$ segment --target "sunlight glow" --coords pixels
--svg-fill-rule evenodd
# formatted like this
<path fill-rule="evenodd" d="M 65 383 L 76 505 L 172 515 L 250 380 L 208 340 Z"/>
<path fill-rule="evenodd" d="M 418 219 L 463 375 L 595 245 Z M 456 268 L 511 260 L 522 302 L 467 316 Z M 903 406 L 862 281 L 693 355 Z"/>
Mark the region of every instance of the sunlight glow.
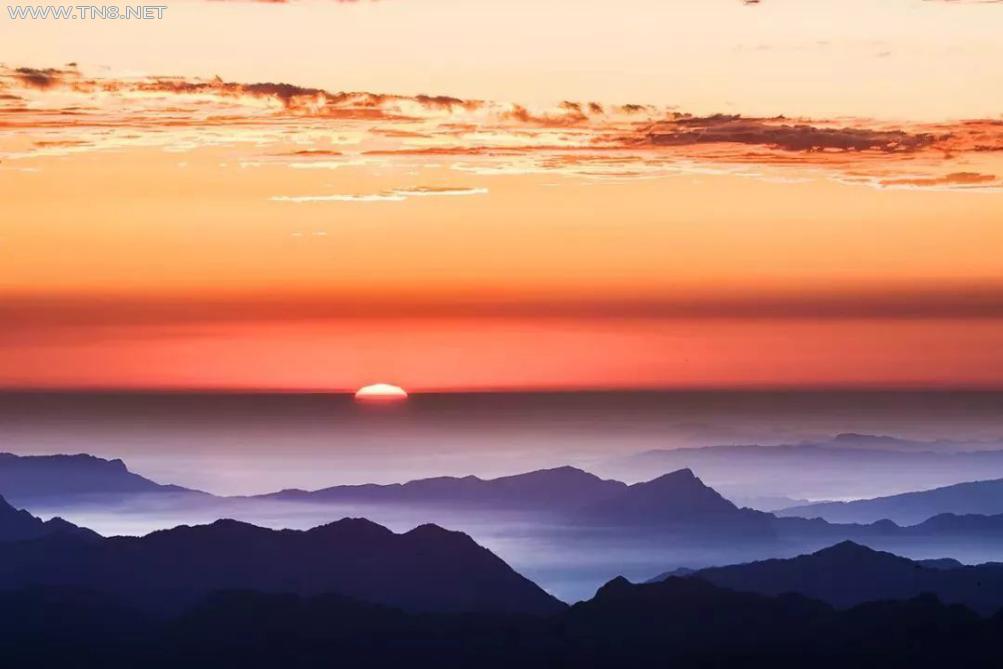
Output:
<path fill-rule="evenodd" d="M 408 398 L 408 393 L 402 388 L 395 385 L 383 383 L 378 383 L 362 387 L 356 391 L 355 396 L 356 400 L 402 400 Z"/>

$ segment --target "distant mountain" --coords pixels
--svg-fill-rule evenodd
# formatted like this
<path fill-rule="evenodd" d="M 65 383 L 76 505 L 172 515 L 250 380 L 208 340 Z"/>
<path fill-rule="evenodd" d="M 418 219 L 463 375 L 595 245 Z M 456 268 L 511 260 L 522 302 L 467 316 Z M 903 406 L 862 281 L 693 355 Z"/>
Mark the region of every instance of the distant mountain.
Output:
<path fill-rule="evenodd" d="M 256 499 L 276 499 L 294 501 L 356 503 L 402 503 L 424 505 L 458 505 L 484 507 L 499 509 L 540 509 L 549 510 L 573 508 L 609 497 L 625 489 L 627 485 L 618 481 L 606 480 L 574 467 L 567 466 L 486 480 L 474 476 L 421 479 L 401 484 L 378 485 L 374 484 L 337 486 L 314 491 L 288 490 L 257 496 Z"/>
<path fill-rule="evenodd" d="M 118 459 L 108 460 L 85 454 L 71 455 L 36 455 L 26 456 L 0 452 L 0 494 L 16 505 L 30 507 L 39 504 L 48 506 L 53 502 L 61 503 L 78 501 L 93 497 L 114 497 L 150 493 L 182 493 L 205 494 L 172 485 L 161 485 L 129 471 L 123 461 Z"/>
<path fill-rule="evenodd" d="M 733 501 L 765 510 L 777 509 L 776 498 L 809 499 L 826 499 L 854 497 L 873 497 L 982 479 L 1003 477 L 1003 443 L 991 442 L 914 441 L 894 437 L 846 433 L 825 441 L 780 445 L 726 445 L 692 448 L 650 450 L 610 461 L 598 469 L 601 473 L 628 480 L 644 478 L 652 471 L 668 471 L 690 468 L 698 472 L 703 480 Z"/>
<path fill-rule="evenodd" d="M 1003 513 L 1003 479 L 954 484 L 950 486 L 883 497 L 847 502 L 827 502 L 793 506 L 776 512 L 780 516 L 818 517 L 834 522 L 871 522 L 887 518 L 901 524 L 916 524 L 936 515 L 945 513 L 994 515 Z"/>
<path fill-rule="evenodd" d="M 73 586 L 114 594 L 150 610 L 176 610 L 217 589 L 248 589 L 309 595 L 334 593 L 411 610 L 547 613 L 561 610 L 564 606 L 466 535 L 428 524 L 400 535 L 367 520 L 347 519 L 305 531 L 273 530 L 226 519 L 205 526 L 183 526 L 138 537 L 114 537 L 91 543 L 62 535 L 9 544 L 0 553 L 0 588 L 31 586 Z"/>
<path fill-rule="evenodd" d="M 1003 564 L 965 566 L 953 561 L 916 561 L 846 541 L 817 552 L 788 559 L 774 559 L 730 566 L 709 568 L 691 572 L 688 576 L 702 579 L 726 588 L 769 595 L 796 593 L 844 608 L 872 601 L 909 599 L 925 593 L 933 593 L 944 602 L 963 604 L 981 613 L 992 613 L 1003 608 Z"/>
<path fill-rule="evenodd" d="M 78 527 L 60 518 L 53 518 L 45 522 L 32 515 L 28 511 L 16 509 L 0 495 L 0 542 L 11 542 L 35 539 L 58 534 L 67 534 L 82 538 L 92 538 L 98 536 L 89 530 Z"/>
<path fill-rule="evenodd" d="M 765 513 L 739 508 L 704 483 L 688 468 L 663 475 L 653 480 L 628 486 L 617 494 L 582 509 L 577 518 L 582 522 L 599 525 L 614 525 L 620 527 L 645 526 L 698 526 L 702 530 L 716 530 L 743 531 L 750 529 L 767 530 L 772 517 Z"/>
<path fill-rule="evenodd" d="M 628 527 L 651 525 L 710 523 L 763 520 L 767 514 L 740 509 L 705 484 L 689 469 L 672 472 L 642 483 L 631 485 L 612 480 L 605 480 L 574 467 L 561 467 L 488 480 L 470 476 L 460 478 L 446 477 L 417 480 L 403 484 L 339 486 L 311 492 L 288 490 L 252 498 L 291 501 L 327 502 L 363 504 L 407 504 L 413 506 L 444 507 L 450 510 L 521 510 L 559 517 L 570 525 L 616 525 Z"/>

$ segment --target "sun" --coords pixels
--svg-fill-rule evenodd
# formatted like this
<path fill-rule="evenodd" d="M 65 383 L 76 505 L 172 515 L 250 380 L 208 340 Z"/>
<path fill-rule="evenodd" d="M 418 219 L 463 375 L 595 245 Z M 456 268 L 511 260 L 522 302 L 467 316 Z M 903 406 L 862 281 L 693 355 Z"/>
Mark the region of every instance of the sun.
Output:
<path fill-rule="evenodd" d="M 404 389 L 399 386 L 385 383 L 378 383 L 364 386 L 358 389 L 355 394 L 355 399 L 359 400 L 376 401 L 396 401 L 406 399 L 409 395 Z"/>

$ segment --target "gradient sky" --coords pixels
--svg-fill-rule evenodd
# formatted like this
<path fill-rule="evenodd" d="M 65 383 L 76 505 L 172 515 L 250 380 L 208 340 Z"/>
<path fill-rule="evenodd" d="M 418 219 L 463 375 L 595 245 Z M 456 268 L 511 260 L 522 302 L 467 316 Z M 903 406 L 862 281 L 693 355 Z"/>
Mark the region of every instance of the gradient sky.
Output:
<path fill-rule="evenodd" d="M 880 2 L 700 1 L 567 2 L 383 0 L 354 3 L 175 2 L 162 22 L 4 22 L 0 76 L 0 385 L 8 387 L 133 387 L 348 390 L 378 380 L 413 389 L 766 386 L 1000 386 L 1003 369 L 1003 42 L 1003 4 L 894 0 Z"/>

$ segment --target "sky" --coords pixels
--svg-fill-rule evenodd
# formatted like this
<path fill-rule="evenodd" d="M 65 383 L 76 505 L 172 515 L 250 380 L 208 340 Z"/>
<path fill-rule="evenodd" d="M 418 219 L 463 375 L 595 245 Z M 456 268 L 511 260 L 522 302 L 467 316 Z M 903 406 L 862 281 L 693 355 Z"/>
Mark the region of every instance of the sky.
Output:
<path fill-rule="evenodd" d="M 414 391 L 616 388 L 999 387 L 1003 369 L 1003 41 L 1003 3 L 924 0 L 852 1 L 627 0 L 623 2 L 401 0 L 269 3 L 170 1 L 162 21 L 0 21 L 0 388 L 132 388 L 349 391 L 367 383 L 392 382 Z"/>

